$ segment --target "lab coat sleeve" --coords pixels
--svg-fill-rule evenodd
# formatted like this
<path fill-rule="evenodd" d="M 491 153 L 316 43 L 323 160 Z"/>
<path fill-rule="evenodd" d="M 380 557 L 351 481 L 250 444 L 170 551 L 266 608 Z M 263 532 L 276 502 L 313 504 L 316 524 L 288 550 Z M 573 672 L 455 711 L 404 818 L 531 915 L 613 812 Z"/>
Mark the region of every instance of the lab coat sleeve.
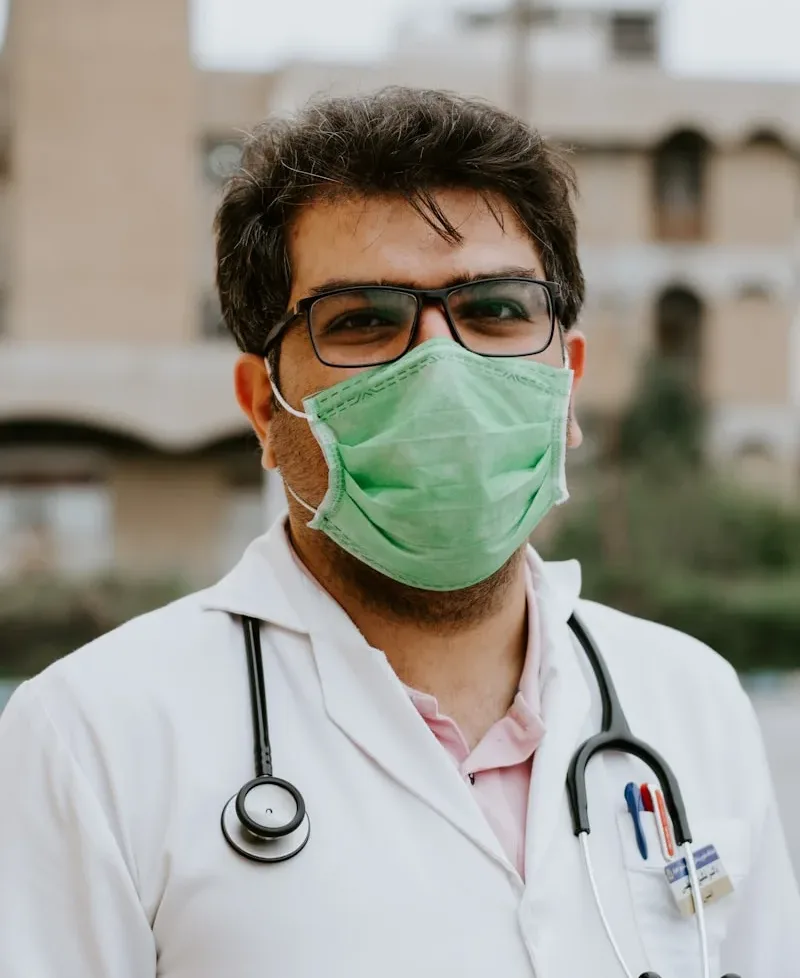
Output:
<path fill-rule="evenodd" d="M 732 972 L 745 978 L 796 978 L 800 973 L 800 895 L 786 843 L 758 722 L 748 700 L 746 718 L 755 760 L 750 773 L 764 801 L 762 817 L 753 836 L 751 871 L 743 885 L 738 908 L 723 949 L 723 973 Z"/>
<path fill-rule="evenodd" d="M 0 718 L 0 975 L 7 978 L 155 978 L 156 956 L 153 935 L 137 895 L 136 888 L 104 812 L 87 779 L 51 720 L 32 682 L 17 689 Z"/>

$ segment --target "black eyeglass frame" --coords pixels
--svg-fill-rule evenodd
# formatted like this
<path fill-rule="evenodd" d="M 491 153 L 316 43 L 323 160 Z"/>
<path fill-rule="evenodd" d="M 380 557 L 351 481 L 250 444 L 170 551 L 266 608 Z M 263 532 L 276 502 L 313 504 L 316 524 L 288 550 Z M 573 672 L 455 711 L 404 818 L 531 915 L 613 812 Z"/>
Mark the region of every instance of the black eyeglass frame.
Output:
<path fill-rule="evenodd" d="M 556 325 L 562 316 L 563 304 L 560 285 L 556 282 L 525 277 L 502 276 L 471 280 L 439 289 L 418 289 L 387 285 L 356 284 L 334 288 L 299 300 L 269 332 L 264 343 L 263 352 L 264 356 L 298 317 L 304 316 L 307 332 L 315 354 L 319 361 L 327 366 L 347 369 L 368 366 L 380 366 L 400 360 L 413 346 L 423 308 L 430 303 L 440 305 L 454 340 L 466 349 L 481 356 L 504 358 L 533 356 L 546 350 L 553 341 Z M 333 363 L 323 358 L 315 342 L 311 325 L 311 310 L 316 302 L 332 296 L 367 289 L 371 291 L 381 291 L 410 295 L 416 300 L 416 311 L 406 347 L 394 357 L 374 364 L 355 363 L 351 364 Z M 525 353 L 487 354 L 472 350 L 463 340 L 452 318 L 449 307 L 449 296 L 474 285 L 514 282 L 539 285 L 544 288 L 549 297 L 550 329 L 547 342 L 537 350 L 533 350 Z"/>

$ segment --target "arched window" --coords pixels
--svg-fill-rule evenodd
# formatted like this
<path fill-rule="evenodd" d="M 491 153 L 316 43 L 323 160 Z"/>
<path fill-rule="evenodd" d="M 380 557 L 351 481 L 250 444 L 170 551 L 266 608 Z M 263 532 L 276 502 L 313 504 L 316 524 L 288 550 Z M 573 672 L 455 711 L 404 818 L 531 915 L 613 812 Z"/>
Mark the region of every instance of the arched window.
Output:
<path fill-rule="evenodd" d="M 201 297 L 200 310 L 200 331 L 203 338 L 208 339 L 231 339 L 225 323 L 216 291 L 210 291 Z"/>
<path fill-rule="evenodd" d="M 744 141 L 745 148 L 755 148 L 770 149 L 785 152 L 790 152 L 787 141 L 784 138 L 777 130 L 765 127 L 753 130 Z"/>
<path fill-rule="evenodd" d="M 96 447 L 66 446 L 54 440 L 62 429 L 52 425 L 49 429 L 53 442 L 37 445 L 0 444 L 0 579 L 16 578 L 29 574 L 59 575 L 80 577 L 101 574 L 112 568 L 114 552 L 113 503 L 112 491 L 107 479 L 105 455 Z M 13 437 L 13 426 L 3 425 L 0 429 L 0 440 Z"/>
<path fill-rule="evenodd" d="M 690 290 L 680 287 L 673 287 L 664 291 L 658 299 L 656 310 L 656 326 L 655 345 L 659 359 L 681 369 L 688 383 L 694 386 L 699 384 L 703 342 L 703 306 L 701 300 Z"/>
<path fill-rule="evenodd" d="M 225 182 L 238 168 L 241 162 L 242 148 L 239 142 L 232 138 L 221 138 L 207 137 L 203 142 L 203 164 L 205 177 L 213 184 L 219 185 Z"/>
<path fill-rule="evenodd" d="M 673 241 L 689 241 L 702 239 L 705 229 L 705 174 L 708 151 L 708 143 L 704 137 L 694 132 L 684 131 L 674 135 L 662 143 L 655 152 L 654 165 L 656 232 L 659 239 Z"/>

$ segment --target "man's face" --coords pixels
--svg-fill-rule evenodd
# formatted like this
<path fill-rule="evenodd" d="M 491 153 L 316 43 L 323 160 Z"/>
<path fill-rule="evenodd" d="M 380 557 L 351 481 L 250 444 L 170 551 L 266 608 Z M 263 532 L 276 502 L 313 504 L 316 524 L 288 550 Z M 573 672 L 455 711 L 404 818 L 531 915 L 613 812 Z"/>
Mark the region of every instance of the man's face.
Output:
<path fill-rule="evenodd" d="M 459 244 L 448 242 L 425 222 L 404 200 L 392 198 L 344 198 L 312 203 L 300 211 L 290 231 L 288 243 L 293 277 L 289 306 L 318 290 L 347 283 L 392 285 L 436 289 L 461 279 L 519 275 L 545 278 L 540 255 L 506 203 L 496 198 L 490 208 L 479 195 L 468 191 L 450 191 L 437 194 L 437 203 L 463 237 Z M 328 568 L 327 574 L 390 616 L 435 622 L 440 627 L 462 628 L 501 594 L 515 567 L 521 551 L 489 579 L 457 593 L 421 592 L 390 580 L 338 548 L 325 534 L 307 528 L 309 513 L 293 498 L 288 498 L 292 539 L 308 559 L 311 552 Z M 328 467 L 308 422 L 277 406 L 262 359 L 245 354 L 236 365 L 236 390 L 239 403 L 250 419 L 263 447 L 263 465 L 279 468 L 287 486 L 311 507 L 318 508 L 328 488 Z M 359 372 L 359 368 L 338 368 L 324 365 L 315 354 L 305 322 L 299 320 L 283 334 L 277 376 L 284 400 L 300 411 L 304 398 L 334 385 Z M 454 341 L 441 308 L 432 304 L 422 310 L 414 345 L 441 337 Z M 584 341 L 580 334 L 571 330 L 565 340 L 576 381 L 583 371 Z M 533 358 L 554 366 L 562 366 L 563 352 L 558 332 L 549 348 Z M 578 445 L 581 433 L 571 417 L 570 442 Z"/>
<path fill-rule="evenodd" d="M 509 206 L 503 200 L 492 200 L 492 208 L 474 191 L 441 191 L 436 200 L 463 237 L 460 244 L 449 243 L 402 199 L 379 197 L 337 199 L 313 203 L 301 210 L 290 231 L 288 245 L 294 277 L 289 305 L 331 283 L 379 284 L 438 289 L 461 277 L 490 277 L 509 274 L 511 269 L 543 279 L 545 275 L 539 254 L 529 236 L 522 230 Z M 271 406 L 264 390 L 250 378 L 243 393 L 240 370 L 237 374 L 237 393 L 263 443 L 265 465 L 278 467 L 293 490 L 314 507 L 321 502 L 327 487 L 327 465 L 307 422 Z M 291 405 L 301 411 L 303 398 L 336 384 L 358 372 L 360 368 L 340 368 L 324 365 L 316 356 L 304 322 L 299 321 L 284 334 L 279 361 L 280 392 Z M 435 337 L 453 338 L 440 307 L 430 306 L 422 311 L 414 345 L 419 345 Z M 583 340 L 578 334 L 567 336 L 571 364 L 578 374 L 583 362 Z M 557 333 L 548 349 L 534 358 L 558 367 L 562 364 L 562 348 Z M 263 368 L 251 362 L 247 371 Z"/>

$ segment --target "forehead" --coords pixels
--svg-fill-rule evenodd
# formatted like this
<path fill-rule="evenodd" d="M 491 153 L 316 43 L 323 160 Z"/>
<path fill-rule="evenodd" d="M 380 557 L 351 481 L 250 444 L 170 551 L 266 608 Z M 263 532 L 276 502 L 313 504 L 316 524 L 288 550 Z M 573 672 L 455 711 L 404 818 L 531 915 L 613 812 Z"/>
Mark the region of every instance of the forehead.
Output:
<path fill-rule="evenodd" d="M 543 278 L 540 257 L 528 233 L 523 229 L 508 203 L 501 198 L 491 198 L 491 203 L 474 191 L 453 190 L 437 193 L 435 201 L 463 238 L 460 242 L 449 241 L 428 224 L 407 201 L 396 197 L 344 197 L 310 203 L 300 211 L 289 230 L 288 245 L 293 275 L 291 303 L 325 283 L 345 279 L 357 282 L 399 282 L 432 288 L 460 274 L 490 275 L 499 268 L 517 266 L 531 269 Z"/>

